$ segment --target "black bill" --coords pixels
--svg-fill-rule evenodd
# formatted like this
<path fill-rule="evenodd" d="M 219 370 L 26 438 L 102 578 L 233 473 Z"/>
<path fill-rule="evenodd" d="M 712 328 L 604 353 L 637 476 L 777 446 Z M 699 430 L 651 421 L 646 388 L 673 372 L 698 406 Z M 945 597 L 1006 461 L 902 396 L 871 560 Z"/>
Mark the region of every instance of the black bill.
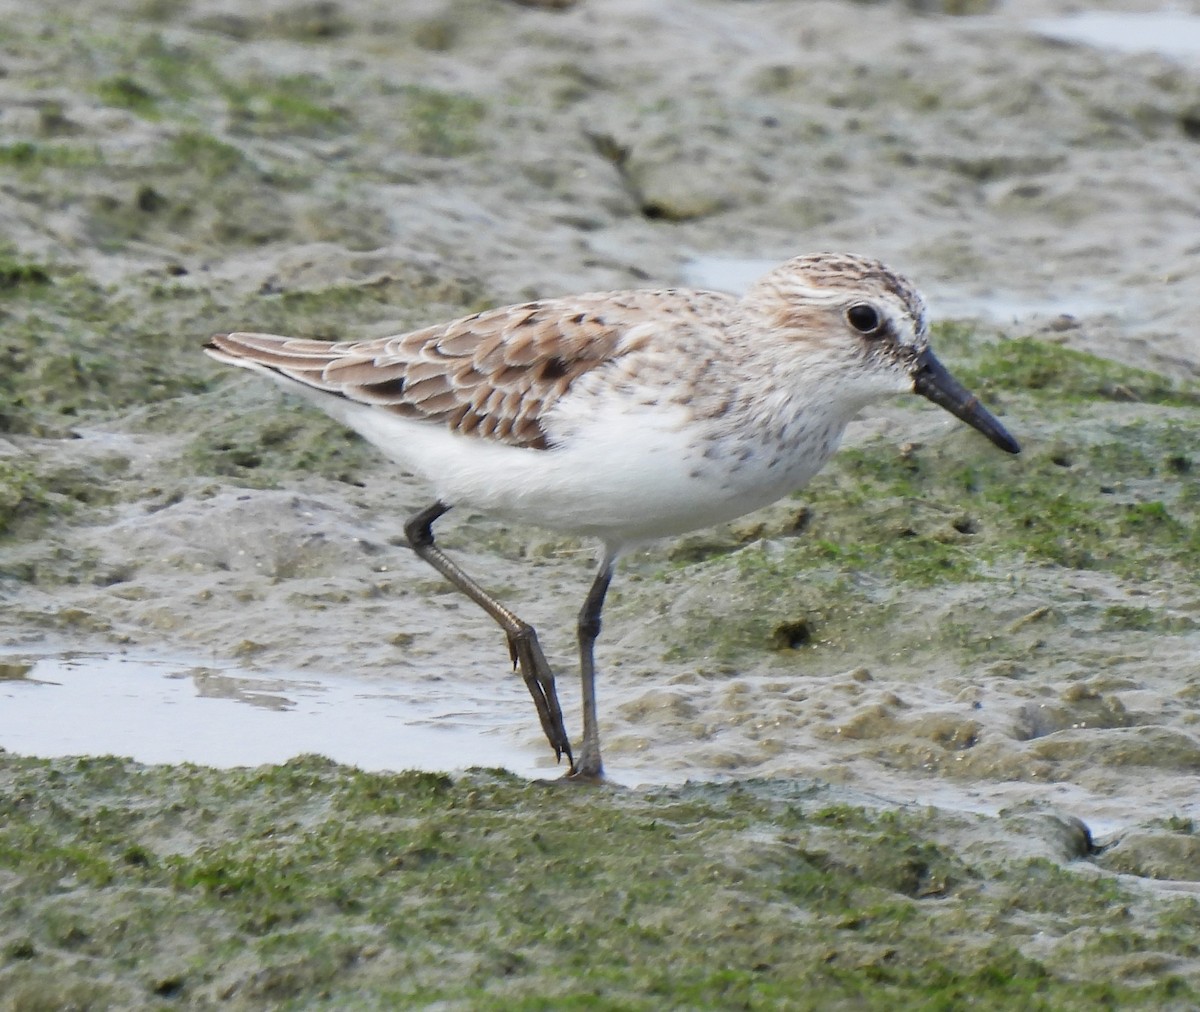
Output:
<path fill-rule="evenodd" d="M 975 396 L 967 391 L 948 371 L 927 348 L 920 353 L 914 375 L 914 391 L 942 407 L 986 436 L 999 448 L 1013 454 L 1020 453 L 1020 446 L 994 417 L 983 407 Z"/>

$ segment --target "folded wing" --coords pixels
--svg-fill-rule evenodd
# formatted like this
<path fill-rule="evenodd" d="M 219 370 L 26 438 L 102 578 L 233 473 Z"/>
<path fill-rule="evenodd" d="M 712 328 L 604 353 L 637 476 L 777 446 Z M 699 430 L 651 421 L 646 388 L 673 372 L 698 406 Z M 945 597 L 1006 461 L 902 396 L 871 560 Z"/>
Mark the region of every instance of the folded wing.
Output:
<path fill-rule="evenodd" d="M 447 425 L 453 430 L 518 446 L 545 449 L 549 444 L 541 421 L 550 407 L 578 377 L 626 353 L 633 346 L 623 341 L 636 320 L 645 319 L 605 296 L 528 303 L 490 311 L 402 335 L 358 342 L 329 342 L 256 333 L 216 334 L 204 350 L 219 361 L 279 374 L 305 386 L 403 416 Z"/>

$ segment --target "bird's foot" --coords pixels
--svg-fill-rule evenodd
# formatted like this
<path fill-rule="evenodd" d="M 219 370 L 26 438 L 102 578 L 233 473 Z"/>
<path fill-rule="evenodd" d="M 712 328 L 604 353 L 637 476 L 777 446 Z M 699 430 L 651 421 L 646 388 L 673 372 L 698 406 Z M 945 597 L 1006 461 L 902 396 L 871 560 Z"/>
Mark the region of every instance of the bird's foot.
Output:
<path fill-rule="evenodd" d="M 554 675 L 545 658 L 533 628 L 528 626 L 518 634 L 509 634 L 509 650 L 515 667 L 519 670 L 535 704 L 541 725 L 551 747 L 559 761 L 565 754 L 572 772 L 576 769 L 570 742 L 564 724 L 560 705 L 557 696 Z"/>
<path fill-rule="evenodd" d="M 580 786 L 589 787 L 601 786 L 610 787 L 617 786 L 606 778 L 602 767 L 598 764 L 592 764 L 585 768 L 582 764 L 572 764 L 571 769 L 561 776 L 553 779 L 549 778 L 535 780 L 534 783 L 544 786 Z"/>
<path fill-rule="evenodd" d="M 574 766 L 560 778 L 559 782 L 577 785 L 607 785 L 608 782 L 601 767 L 593 770 L 587 770 Z"/>

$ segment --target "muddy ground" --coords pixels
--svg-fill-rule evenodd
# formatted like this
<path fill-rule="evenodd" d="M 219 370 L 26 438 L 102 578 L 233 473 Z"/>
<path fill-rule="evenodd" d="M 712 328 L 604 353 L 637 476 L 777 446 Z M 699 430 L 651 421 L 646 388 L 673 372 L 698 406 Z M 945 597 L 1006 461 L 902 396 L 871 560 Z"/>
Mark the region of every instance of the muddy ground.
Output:
<path fill-rule="evenodd" d="M 615 583 L 600 649 L 602 723 L 610 771 L 621 784 L 704 782 L 725 807 L 752 778 L 762 791 L 847 790 L 878 845 L 889 836 L 858 803 L 927 813 L 906 829 L 980 874 L 982 852 L 1010 877 L 1042 860 L 1105 900 L 1048 899 L 1054 923 L 944 972 L 973 994 L 1018 977 L 1059 1008 L 1100 965 L 1120 1001 L 1195 1001 L 1200 740 L 1200 339 L 1195 330 L 1200 242 L 1200 57 L 1178 47 L 1143 51 L 1073 44 L 1039 20 L 1075 13 L 1070 3 L 955 4 L 814 2 L 578 3 L 557 9 L 489 2 L 258 4 L 152 1 L 0 7 L 0 662 L 15 687 L 42 657 L 74 652 L 162 656 L 283 679 L 327 676 L 417 687 L 446 702 L 497 695 L 508 752 L 541 748 L 540 732 L 496 630 L 403 548 L 400 526 L 428 494 L 324 418 L 208 361 L 197 349 L 209 332 L 232 328 L 353 337 L 384 335 L 519 299 L 601 289 L 694 283 L 736 287 L 751 265 L 814 249 L 876 254 L 916 280 L 932 302 L 939 352 L 1026 447 L 1011 460 L 931 406 L 897 399 L 856 422 L 841 456 L 804 492 L 757 515 L 631 556 Z M 100 797 L 94 775 L 6 756 L 5 974 L 29 1007 L 66 966 L 80 977 L 115 952 L 37 920 L 79 868 L 22 864 L 40 832 L 66 851 Z M 592 567 L 591 547 L 463 513 L 441 524 L 443 543 L 544 634 L 572 731 L 579 727 L 570 630 Z M 280 944 L 275 923 L 241 923 L 261 962 L 234 965 L 205 941 L 153 987 L 134 954 L 86 1002 L 258 1000 L 251 981 Z M 249 806 L 283 776 L 301 811 L 356 790 L 351 773 L 188 773 L 189 783 Z M 246 825 L 215 819 L 182 835 L 132 819 L 106 846 L 188 863 L 205 847 L 255 850 Z M 930 976 L 895 914 L 894 933 L 836 984 L 888 976 L 883 1002 L 925 1004 Z M 304 1004 L 322 989 L 380 1002 L 388 963 L 358 953 L 259 998 Z M 510 990 L 403 992 L 404 1000 L 497 1001 L 563 991 L 538 974 L 570 973 L 565 946 L 537 964 L 494 969 Z M 121 765 L 103 805 L 133 811 L 173 804 L 168 772 Z M 622 977 L 625 999 L 721 1004 L 720 990 L 689 991 L 677 981 Z M 601 823 L 687 802 L 671 794 L 614 791 L 597 799 Z M 545 800 L 489 780 L 482 793 L 514 805 L 508 832 L 541 818 Z M 178 868 L 139 884 L 215 903 L 224 892 Z M 747 1003 L 803 999 L 820 969 L 736 994 Z M 790 854 L 776 801 L 758 799 L 739 819 Z M 1047 843 L 1015 814 L 1090 827 L 1093 842 Z M 933 894 L 963 910 L 979 897 L 949 885 L 898 889 L 914 909 Z M 788 892 L 772 932 L 805 932 L 805 896 Z M 304 868 L 303 833 L 281 813 L 279 847 Z M 73 885 L 105 917 L 109 872 Z M 836 934 L 878 898 L 854 895 L 829 922 Z M 647 925 L 662 898 L 638 894 L 626 923 Z M 549 908 L 578 899 L 569 876 L 546 888 Z M 989 930 L 947 916 L 947 940 Z M 462 804 L 466 782 L 433 793 L 439 804 Z M 1082 912 L 1121 907 L 1122 928 Z M 453 756 L 433 755 L 426 769 L 461 771 Z M 45 779 L 80 793 L 58 791 L 47 815 Z M 640 856 L 615 879 L 647 872 Z M 614 927 L 613 951 L 635 944 Z"/>

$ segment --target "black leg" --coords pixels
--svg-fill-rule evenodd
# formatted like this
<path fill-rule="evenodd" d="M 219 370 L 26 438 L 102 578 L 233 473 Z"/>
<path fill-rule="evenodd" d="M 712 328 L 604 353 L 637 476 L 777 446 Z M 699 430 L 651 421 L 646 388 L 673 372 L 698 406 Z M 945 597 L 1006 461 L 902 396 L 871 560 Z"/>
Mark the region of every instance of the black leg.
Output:
<path fill-rule="evenodd" d="M 601 615 L 605 598 L 614 572 L 615 554 L 606 552 L 578 617 L 578 634 L 582 683 L 583 737 L 580 759 L 568 776 L 591 779 L 603 779 L 603 768 L 600 747 L 595 687 L 594 646 L 601 630 Z"/>
<path fill-rule="evenodd" d="M 564 726 L 553 674 L 543 654 L 534 629 L 488 594 L 435 544 L 431 525 L 451 508 L 437 501 L 411 518 L 405 525 L 405 533 L 414 552 L 489 614 L 506 633 L 513 665 L 519 669 L 533 699 L 544 731 L 558 759 L 565 754 L 573 772 L 575 768 L 570 742 Z"/>

